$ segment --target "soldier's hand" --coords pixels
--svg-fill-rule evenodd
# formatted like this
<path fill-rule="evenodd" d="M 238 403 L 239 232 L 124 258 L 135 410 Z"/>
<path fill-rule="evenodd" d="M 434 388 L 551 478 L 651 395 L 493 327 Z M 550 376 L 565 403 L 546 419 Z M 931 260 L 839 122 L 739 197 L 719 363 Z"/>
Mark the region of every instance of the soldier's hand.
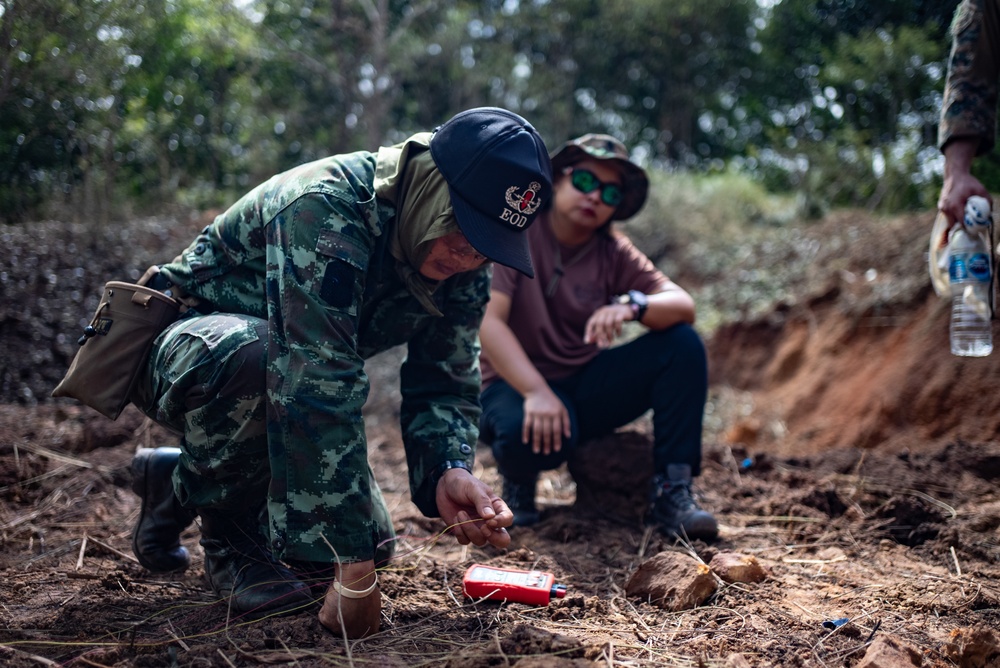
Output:
<path fill-rule="evenodd" d="M 980 141 L 973 137 L 961 137 L 951 139 L 943 150 L 945 158 L 944 177 L 942 189 L 937 206 L 953 224 L 964 221 L 964 210 L 968 197 L 975 195 L 985 197 L 990 203 L 992 210 L 992 196 L 982 183 L 971 174 L 971 167 Z"/>
<path fill-rule="evenodd" d="M 511 539 L 506 529 L 513 523 L 513 513 L 504 501 L 483 482 L 464 469 L 454 468 L 446 471 L 439 480 L 436 492 L 437 507 L 442 519 L 451 527 L 450 531 L 462 545 L 473 544 L 482 546 L 488 543 L 499 548 L 507 548 Z"/>

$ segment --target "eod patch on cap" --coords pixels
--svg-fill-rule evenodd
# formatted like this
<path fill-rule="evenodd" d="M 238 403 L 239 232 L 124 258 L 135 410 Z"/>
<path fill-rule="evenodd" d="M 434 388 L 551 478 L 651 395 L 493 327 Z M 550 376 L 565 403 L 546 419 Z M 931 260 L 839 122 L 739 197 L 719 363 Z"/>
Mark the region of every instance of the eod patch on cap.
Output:
<path fill-rule="evenodd" d="M 463 234 L 475 249 L 493 261 L 515 269 L 530 277 L 534 276 L 525 232 L 552 195 L 551 166 L 546 147 L 537 132 L 525 119 L 510 111 L 494 107 L 482 107 L 461 112 L 434 131 L 430 141 L 430 151 L 435 164 L 447 182 L 457 222 Z"/>

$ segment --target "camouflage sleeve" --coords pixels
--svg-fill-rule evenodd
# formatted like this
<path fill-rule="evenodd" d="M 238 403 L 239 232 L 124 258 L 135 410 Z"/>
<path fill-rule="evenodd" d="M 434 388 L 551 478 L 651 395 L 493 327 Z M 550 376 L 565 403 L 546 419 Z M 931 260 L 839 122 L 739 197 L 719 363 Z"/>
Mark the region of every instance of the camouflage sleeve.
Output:
<path fill-rule="evenodd" d="M 980 139 L 977 154 L 989 152 L 995 143 L 998 76 L 1000 76 L 1000 59 L 996 50 L 1000 45 L 1000 0 L 963 0 L 957 9 L 951 28 L 952 42 L 938 134 L 938 145 L 942 150 L 952 138 L 972 137 Z"/>
<path fill-rule="evenodd" d="M 487 267 L 456 277 L 443 309 L 444 317 L 437 318 L 408 344 L 408 354 L 401 370 L 401 425 L 409 472 L 411 497 L 423 514 L 430 517 L 439 516 L 435 499 L 436 490 L 431 488 L 429 476 L 439 465 L 449 460 L 461 460 L 472 466 L 481 410 L 479 397 L 481 382 L 479 360 L 480 346 L 478 335 L 489 294 L 490 275 Z"/>
<path fill-rule="evenodd" d="M 366 207 L 354 199 L 355 193 L 345 184 L 342 192 L 307 193 L 280 211 L 267 227 L 268 240 L 266 282 L 269 327 L 268 364 L 268 431 L 272 478 L 269 492 L 272 544 L 284 558 L 329 562 L 336 557 L 346 561 L 373 559 L 378 527 L 375 523 L 362 410 L 370 388 L 357 347 L 357 322 L 374 237 L 362 214 Z"/>

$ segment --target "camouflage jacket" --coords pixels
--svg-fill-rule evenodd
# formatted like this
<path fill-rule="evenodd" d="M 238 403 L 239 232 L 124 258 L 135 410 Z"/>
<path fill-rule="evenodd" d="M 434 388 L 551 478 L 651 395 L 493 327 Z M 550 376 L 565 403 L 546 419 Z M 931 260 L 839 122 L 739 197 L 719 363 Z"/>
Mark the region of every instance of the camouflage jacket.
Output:
<path fill-rule="evenodd" d="M 958 7 L 951 27 L 952 43 L 938 135 L 938 145 L 942 150 L 950 139 L 958 137 L 974 137 L 979 139 L 977 155 L 989 152 L 994 146 L 996 134 L 996 115 L 998 80 L 1000 76 L 1000 55 L 997 51 L 1000 46 L 1000 0 L 963 0 Z"/>
<path fill-rule="evenodd" d="M 363 492 L 358 508 L 363 508 L 368 485 L 367 447 L 362 411 L 370 387 L 363 360 L 397 345 L 407 344 L 407 357 L 400 370 L 401 424 L 413 499 L 424 514 L 437 516 L 434 494 L 427 475 L 447 460 L 463 460 L 471 466 L 478 433 L 480 377 L 478 331 L 488 299 L 491 271 L 489 265 L 444 280 L 433 293 L 443 317 L 430 315 L 406 289 L 389 251 L 392 225 L 396 224 L 394 205 L 374 196 L 376 155 L 367 151 L 327 158 L 294 168 L 263 183 L 214 220 L 174 262 L 161 268 L 171 281 L 210 306 L 199 305 L 199 312 L 218 311 L 251 315 L 269 321 L 268 362 L 269 426 L 272 485 L 285 485 L 300 498 L 324 499 L 331 494 Z M 340 512 L 337 533 L 361 536 L 369 528 L 361 511 L 356 521 Z M 289 534 L 308 530 L 308 512 L 303 514 L 301 527 L 289 517 Z"/>

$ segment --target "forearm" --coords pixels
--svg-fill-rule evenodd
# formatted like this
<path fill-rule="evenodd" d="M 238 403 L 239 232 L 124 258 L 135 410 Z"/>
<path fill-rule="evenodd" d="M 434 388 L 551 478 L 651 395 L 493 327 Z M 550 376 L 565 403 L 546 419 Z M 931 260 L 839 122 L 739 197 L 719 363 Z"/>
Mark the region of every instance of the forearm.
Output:
<path fill-rule="evenodd" d="M 694 324 L 695 320 L 695 307 L 693 299 L 686 291 L 672 283 L 661 291 L 648 296 L 648 307 L 641 321 L 643 325 L 653 330 L 663 330 L 680 323 Z"/>
<path fill-rule="evenodd" d="M 371 536 L 374 527 L 371 512 L 358 512 L 373 505 L 362 410 L 367 387 L 350 379 L 327 375 L 322 378 L 312 377 L 287 381 L 274 396 L 271 431 L 271 482 L 269 499 L 272 518 L 280 518 L 280 537 L 285 545 L 283 557 L 311 561 L 331 561 L 335 558 L 351 561 L 371 559 L 375 552 Z M 317 391 L 317 386 L 321 386 L 330 393 Z"/>
<path fill-rule="evenodd" d="M 486 319 L 480 332 L 480 339 L 491 364 L 498 374 L 502 378 L 523 396 L 547 386 L 547 382 L 531 361 L 520 342 L 507 323 L 493 319 Z"/>
<path fill-rule="evenodd" d="M 434 490 L 428 486 L 428 478 L 445 462 L 463 462 L 471 468 L 474 461 L 474 450 L 479 434 L 481 376 L 479 366 L 480 348 L 477 335 L 482 321 L 489 290 L 489 275 L 485 272 L 475 272 L 456 281 L 442 309 L 444 316 L 436 319 L 409 341 L 407 358 L 400 371 L 400 388 L 402 396 L 400 423 L 410 476 L 411 498 L 425 516 L 436 516 L 439 512 L 434 501 Z"/>
<path fill-rule="evenodd" d="M 432 397 L 407 395 L 405 390 L 400 412 L 400 421 L 410 480 L 411 499 L 425 516 L 436 517 L 440 513 L 434 501 L 434 475 L 442 473 L 439 468 L 449 462 L 460 462 L 471 470 L 474 460 L 474 446 L 478 439 L 478 420 L 481 410 L 478 400 L 478 391 L 472 396 L 442 394 Z M 407 373 L 401 374 L 404 378 L 415 370 L 410 368 Z"/>
<path fill-rule="evenodd" d="M 353 229 L 358 224 L 344 218 L 324 197 L 302 197 L 276 217 L 267 228 L 269 246 L 267 276 L 271 300 L 267 367 L 269 395 L 268 434 L 271 457 L 269 500 L 274 538 L 285 543 L 283 557 L 311 561 L 332 561 L 335 557 L 347 561 L 370 560 L 374 555 L 371 481 L 362 409 L 369 391 L 363 360 L 357 351 L 358 322 L 353 295 L 360 294 L 371 248 Z M 350 257 L 327 253 L 348 238 Z"/>
<path fill-rule="evenodd" d="M 953 179 L 957 176 L 969 173 L 979 145 L 979 140 L 975 138 L 963 138 L 953 138 L 944 148 L 943 153 L 945 158 L 944 179 Z"/>

